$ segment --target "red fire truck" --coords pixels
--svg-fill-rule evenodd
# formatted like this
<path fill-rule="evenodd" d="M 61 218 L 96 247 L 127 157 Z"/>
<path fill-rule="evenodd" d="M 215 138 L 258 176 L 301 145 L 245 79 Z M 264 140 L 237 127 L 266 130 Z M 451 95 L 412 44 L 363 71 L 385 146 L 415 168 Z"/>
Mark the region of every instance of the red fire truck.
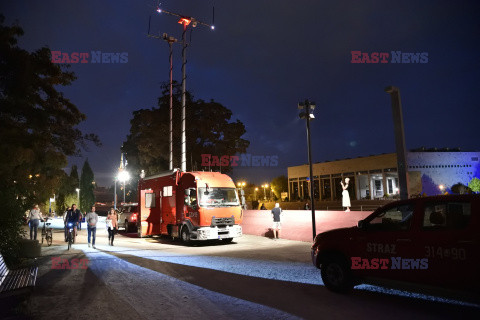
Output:
<path fill-rule="evenodd" d="M 370 283 L 412 289 L 412 284 L 419 286 L 421 292 L 426 292 L 427 288 L 431 287 L 476 293 L 477 300 L 480 296 L 480 275 L 479 271 L 480 259 L 480 195 L 449 195 L 417 198 L 392 202 L 378 209 L 365 219 L 358 222 L 358 227 L 344 228 L 327 231 L 317 235 L 312 246 L 312 263 L 321 270 L 321 276 L 327 288 L 337 292 L 347 292 L 355 285 L 361 283 Z"/>
<path fill-rule="evenodd" d="M 229 176 L 216 172 L 183 172 L 177 169 L 141 179 L 138 184 L 139 206 L 138 233 L 140 237 L 155 235 L 168 235 L 174 238 L 180 237 L 184 242 L 199 240 L 219 239 L 225 242 L 231 242 L 234 238 L 242 235 L 241 223 L 243 214 L 241 204 L 245 201 L 242 193 L 241 202 L 234 183 Z"/>

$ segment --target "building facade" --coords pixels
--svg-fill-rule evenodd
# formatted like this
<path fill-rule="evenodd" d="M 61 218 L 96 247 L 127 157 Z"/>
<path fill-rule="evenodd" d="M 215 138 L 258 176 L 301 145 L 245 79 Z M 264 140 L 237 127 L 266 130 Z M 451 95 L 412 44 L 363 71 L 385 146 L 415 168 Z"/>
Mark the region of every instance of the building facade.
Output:
<path fill-rule="evenodd" d="M 342 188 L 340 182 L 346 178 L 350 178 L 349 191 L 351 199 L 372 199 L 397 197 L 399 193 L 399 188 L 396 153 L 385 154 L 319 163 L 313 164 L 314 186 L 314 197 L 318 200 L 341 200 Z M 440 194 L 446 191 L 451 193 L 451 187 L 458 183 L 467 185 L 472 178 L 480 176 L 479 152 L 421 151 L 407 152 L 407 175 L 409 187 L 408 192 L 410 196 L 424 193 L 428 195 Z M 289 199 L 306 199 L 309 195 L 309 165 L 288 167 Z"/>

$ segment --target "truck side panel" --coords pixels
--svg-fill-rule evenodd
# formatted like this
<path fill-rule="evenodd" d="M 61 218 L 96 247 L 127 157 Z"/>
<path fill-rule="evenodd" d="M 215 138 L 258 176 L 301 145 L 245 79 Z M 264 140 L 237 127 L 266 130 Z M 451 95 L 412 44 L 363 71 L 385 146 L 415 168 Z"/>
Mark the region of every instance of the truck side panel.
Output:
<path fill-rule="evenodd" d="M 141 181 L 139 185 L 139 196 L 141 222 L 141 236 L 153 235 L 168 234 L 167 224 L 175 223 L 176 216 L 175 211 L 175 196 L 176 192 L 175 179 L 175 174 L 172 175 Z M 150 202 L 150 208 L 146 197 L 154 198 L 154 200 Z"/>

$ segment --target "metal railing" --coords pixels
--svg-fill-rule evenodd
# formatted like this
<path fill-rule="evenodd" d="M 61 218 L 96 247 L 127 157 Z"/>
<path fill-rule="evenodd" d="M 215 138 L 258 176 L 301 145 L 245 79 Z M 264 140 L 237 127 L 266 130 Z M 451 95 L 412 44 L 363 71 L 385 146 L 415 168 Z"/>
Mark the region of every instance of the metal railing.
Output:
<path fill-rule="evenodd" d="M 383 205 L 358 205 L 356 206 L 351 206 L 350 209 L 352 211 L 373 211 L 377 209 Z M 316 209 L 317 210 L 336 211 L 344 211 L 345 209 L 345 207 L 339 206 L 325 206 L 323 207 L 321 206 Z"/>

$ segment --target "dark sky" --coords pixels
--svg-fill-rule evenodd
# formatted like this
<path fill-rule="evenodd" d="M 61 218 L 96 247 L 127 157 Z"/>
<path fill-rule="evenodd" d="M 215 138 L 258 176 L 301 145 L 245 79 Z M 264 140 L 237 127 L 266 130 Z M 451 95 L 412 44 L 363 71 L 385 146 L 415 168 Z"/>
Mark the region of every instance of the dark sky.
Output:
<path fill-rule="evenodd" d="M 466 151 L 480 151 L 477 125 L 480 113 L 477 93 L 480 87 L 480 1 L 376 1 L 260 0 L 252 1 L 224 0 L 215 2 L 215 31 L 200 26 L 194 29 L 188 51 L 187 88 L 198 98 L 208 100 L 212 98 L 229 108 L 245 125 L 252 155 L 278 155 L 278 167 L 249 168 L 237 169 L 232 176 L 260 184 L 288 171 L 286 167 L 307 163 L 305 121 L 298 119 L 297 102 L 307 98 L 316 102 L 315 119 L 312 123 L 313 158 L 314 162 L 391 152 L 395 152 L 390 99 L 384 88 L 389 85 L 399 86 L 402 99 L 407 147 L 458 147 Z M 88 158 L 100 185 L 111 185 L 120 157 L 120 147 L 129 131 L 129 123 L 133 111 L 154 106 L 160 93 L 160 83 L 168 80 L 168 45 L 164 42 L 146 37 L 149 16 L 152 15 L 151 32 L 168 33 L 180 39 L 181 27 L 174 17 L 155 13 L 155 3 L 149 0 L 111 1 L 31 1 L 2 1 L 0 8 L 8 25 L 17 20 L 26 33 L 20 40 L 20 46 L 31 51 L 43 46 L 64 52 L 128 52 L 128 62 L 124 64 L 72 64 L 71 70 L 79 77 L 71 86 L 61 89 L 88 118 L 80 127 L 84 131 L 98 134 L 104 145 L 100 148 L 93 147 L 82 155 Z M 428 53 L 428 64 L 351 64 L 351 50 L 366 52 L 381 52 Z M 214 1 L 170 0 L 161 2 L 164 9 L 195 17 L 210 23 Z M 175 50 L 174 78 L 180 82 L 181 51 L 178 45 Z M 85 158 L 70 158 L 70 164 L 76 163 L 81 167 Z"/>

